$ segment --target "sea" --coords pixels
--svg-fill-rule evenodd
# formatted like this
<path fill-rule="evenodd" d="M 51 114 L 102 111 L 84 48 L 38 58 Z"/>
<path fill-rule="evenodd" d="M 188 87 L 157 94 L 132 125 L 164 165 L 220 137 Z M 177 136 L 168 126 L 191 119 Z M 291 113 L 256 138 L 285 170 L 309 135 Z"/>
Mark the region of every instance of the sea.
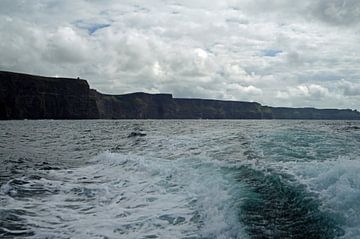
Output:
<path fill-rule="evenodd" d="M 104 238 L 144 238 L 216 239 L 241 238 L 341 238 L 352 239 L 360 238 L 360 121 L 239 120 L 26 120 L 22 121 L 0 121 L 0 238 Z"/>

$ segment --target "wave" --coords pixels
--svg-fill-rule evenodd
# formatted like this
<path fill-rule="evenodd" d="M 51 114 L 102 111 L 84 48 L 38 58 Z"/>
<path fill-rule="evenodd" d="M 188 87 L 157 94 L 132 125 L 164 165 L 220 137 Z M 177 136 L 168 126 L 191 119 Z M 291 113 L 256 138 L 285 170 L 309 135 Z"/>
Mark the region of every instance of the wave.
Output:
<path fill-rule="evenodd" d="M 216 160 L 201 154 L 175 160 L 106 151 L 93 158 L 84 166 L 71 169 L 48 170 L 46 177 L 23 177 L 11 180 L 1 186 L 0 200 L 7 208 L 0 213 L 6 216 L 0 225 L 0 235 L 20 235 L 36 238 L 54 237 L 65 238 L 76 235 L 80 238 L 92 237 L 127 238 L 256 238 L 290 237 L 301 238 L 306 232 L 308 238 L 356 238 L 360 233 L 360 222 L 358 198 L 360 198 L 360 167 L 357 161 L 342 157 L 333 160 L 321 161 L 287 161 L 263 160 L 255 152 L 246 151 L 242 160 Z"/>
<path fill-rule="evenodd" d="M 294 176 L 296 180 L 307 186 L 308 190 L 317 194 L 322 203 L 322 209 L 331 212 L 344 230 L 346 234 L 341 238 L 357 238 L 360 234 L 360 207 L 359 203 L 360 193 L 360 166 L 359 161 L 348 157 L 337 157 L 339 158 L 318 162 L 320 161 L 301 162 L 284 162 L 277 164 L 277 168 L 281 166 L 282 170 Z"/>
<path fill-rule="evenodd" d="M 29 180 L 22 185 L 42 185 L 38 193 L 43 195 L 37 198 L 30 197 L 20 202 L 21 196 L 28 197 L 26 189 L 33 190 L 32 186 L 26 188 L 15 185 L 13 181 L 7 183 L 3 188 L 3 195 L 17 200 L 8 200 L 7 207 L 15 209 L 19 204 L 35 214 L 27 215 L 17 215 L 28 222 L 28 231 L 34 234 L 33 238 L 52 237 L 67 237 L 77 235 L 77 237 L 142 238 L 241 238 L 247 237 L 238 219 L 242 186 L 236 181 L 234 171 L 224 162 L 209 160 L 202 158 L 192 158 L 181 160 L 172 160 L 144 157 L 128 154 L 104 152 L 92 159 L 89 165 L 70 170 L 50 170 L 47 179 Z M 8 228 L 3 225 L 3 230 Z"/>

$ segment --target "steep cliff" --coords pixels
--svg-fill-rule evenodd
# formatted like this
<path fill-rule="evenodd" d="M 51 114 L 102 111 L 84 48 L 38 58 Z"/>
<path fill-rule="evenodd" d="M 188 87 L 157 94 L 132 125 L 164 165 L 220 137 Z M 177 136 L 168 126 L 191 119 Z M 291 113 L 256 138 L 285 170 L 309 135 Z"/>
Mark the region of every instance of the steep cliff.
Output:
<path fill-rule="evenodd" d="M 83 80 L 63 78 L 54 78 L 37 76 L 24 74 L 0 71 L 0 119 L 83 119 L 98 118 L 99 114 L 97 108 L 95 98 L 89 94 L 89 86 L 87 81 Z"/>
<path fill-rule="evenodd" d="M 122 95 L 108 95 L 99 93 L 92 89 L 92 93 L 96 99 L 98 109 L 100 118 L 109 119 L 167 119 L 174 118 L 175 114 L 175 105 L 171 94 L 156 94 L 138 93 L 134 93 Z"/>
<path fill-rule="evenodd" d="M 259 103 L 253 102 L 224 101 L 217 100 L 197 99 L 174 99 L 176 106 L 176 113 L 175 117 L 183 119 L 255 119 L 272 118 L 267 113 L 262 111 L 262 107 Z"/>
<path fill-rule="evenodd" d="M 77 79 L 43 77 L 17 73 L 0 71 L 0 119 L 126 119 L 347 119 L 360 119 L 360 113 L 354 110 L 321 109 L 309 108 L 291 108 L 263 106 L 255 102 L 226 101 L 202 99 L 174 99 L 171 94 L 157 94 L 135 93 L 120 95 L 106 95 L 91 89 L 85 80 Z"/>
<path fill-rule="evenodd" d="M 305 108 L 297 108 L 277 107 L 267 107 L 270 109 L 271 113 L 273 119 L 311 119 L 334 120 L 332 119 L 341 120 L 360 120 L 360 113 L 354 110 L 348 109 L 327 109 Z"/>

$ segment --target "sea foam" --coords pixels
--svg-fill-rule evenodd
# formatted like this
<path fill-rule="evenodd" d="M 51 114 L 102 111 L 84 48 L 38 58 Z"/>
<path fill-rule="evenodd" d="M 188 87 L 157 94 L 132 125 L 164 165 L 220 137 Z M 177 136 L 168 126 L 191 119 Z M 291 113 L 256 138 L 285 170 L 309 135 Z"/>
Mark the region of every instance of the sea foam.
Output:
<path fill-rule="evenodd" d="M 40 199 L 41 203 L 36 203 L 34 199 L 29 199 L 28 205 L 37 215 L 26 216 L 22 217 L 31 223 L 31 229 L 34 233 L 34 238 L 57 236 L 64 237 L 75 236 L 79 238 L 97 237 L 120 238 L 247 238 L 238 220 L 239 206 L 241 202 L 240 197 L 242 190 L 241 185 L 235 181 L 231 170 L 222 162 L 197 158 L 174 160 L 150 158 L 128 154 L 105 152 L 93 158 L 87 166 L 66 170 L 53 170 L 49 172 L 48 179 L 38 180 L 37 184 L 42 183 L 44 188 L 50 187 L 59 190 L 54 194 Z M 8 207 L 16 206 L 16 200 L 13 205 L 10 201 Z M 8 191 L 5 185 L 3 190 Z"/>

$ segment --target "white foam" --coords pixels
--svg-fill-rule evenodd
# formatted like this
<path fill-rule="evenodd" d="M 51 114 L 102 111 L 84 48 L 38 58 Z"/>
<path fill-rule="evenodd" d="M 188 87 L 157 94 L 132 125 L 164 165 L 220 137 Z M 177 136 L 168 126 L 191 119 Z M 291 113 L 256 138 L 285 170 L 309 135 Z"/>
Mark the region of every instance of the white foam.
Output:
<path fill-rule="evenodd" d="M 0 194 L 5 194 L 16 195 L 17 191 L 10 185 L 10 181 L 6 182 L 5 184 L 1 185 L 0 190 Z"/>
<path fill-rule="evenodd" d="M 342 228 L 345 230 L 345 234 L 343 238 L 357 238 L 360 234 L 360 189 L 360 164 L 358 160 L 351 159 L 348 157 L 338 157 L 337 159 L 322 161 L 298 162 L 278 162 L 273 165 L 275 167 L 281 168 L 288 173 L 294 175 L 298 181 L 308 186 L 308 189 L 318 194 L 323 205 L 323 210 L 329 211 L 338 216 L 338 220 L 342 224 Z"/>
<path fill-rule="evenodd" d="M 105 152 L 94 158 L 90 165 L 72 170 L 56 170 L 50 171 L 49 178 L 40 180 L 43 185 L 57 188 L 59 192 L 53 195 L 41 198 L 41 200 L 29 199 L 29 204 L 37 214 L 36 216 L 23 216 L 37 226 L 32 228 L 35 232 L 34 238 L 49 237 L 57 235 L 84 238 L 105 236 L 109 238 L 138 238 L 155 235 L 159 238 L 183 238 L 187 237 L 226 238 L 246 238 L 238 219 L 239 201 L 239 195 L 242 189 L 232 176 L 231 172 L 224 168 L 225 163 L 196 158 L 177 160 L 169 160 L 157 158 L 147 158 L 133 155 Z"/>

